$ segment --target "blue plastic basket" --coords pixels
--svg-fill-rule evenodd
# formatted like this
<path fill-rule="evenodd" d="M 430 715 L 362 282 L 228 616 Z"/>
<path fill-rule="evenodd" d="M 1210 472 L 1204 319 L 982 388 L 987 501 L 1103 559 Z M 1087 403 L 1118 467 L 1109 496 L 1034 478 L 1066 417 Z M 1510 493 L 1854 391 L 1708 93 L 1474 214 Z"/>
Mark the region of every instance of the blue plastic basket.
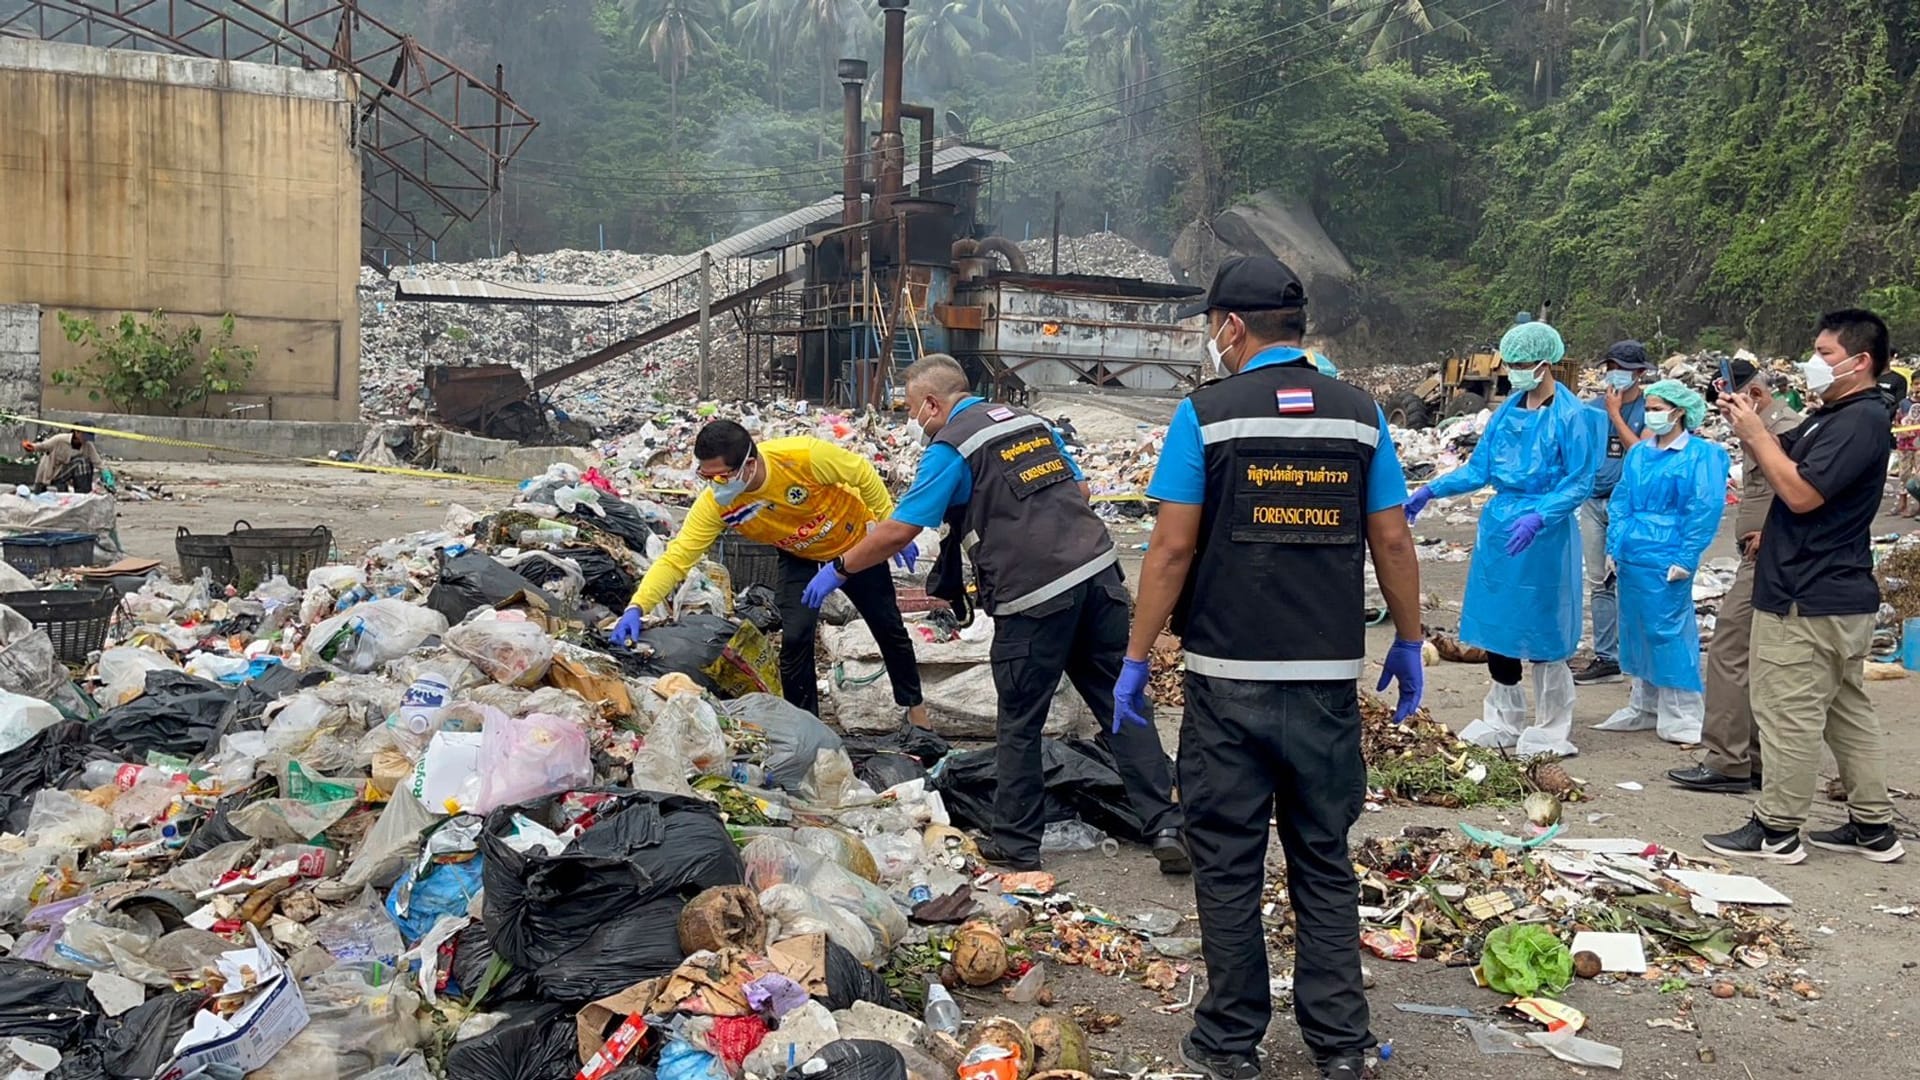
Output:
<path fill-rule="evenodd" d="M 5 562 L 30 577 L 52 569 L 85 566 L 91 561 L 95 538 L 91 534 L 67 532 L 37 532 L 10 536 L 0 541 L 0 548 Z"/>

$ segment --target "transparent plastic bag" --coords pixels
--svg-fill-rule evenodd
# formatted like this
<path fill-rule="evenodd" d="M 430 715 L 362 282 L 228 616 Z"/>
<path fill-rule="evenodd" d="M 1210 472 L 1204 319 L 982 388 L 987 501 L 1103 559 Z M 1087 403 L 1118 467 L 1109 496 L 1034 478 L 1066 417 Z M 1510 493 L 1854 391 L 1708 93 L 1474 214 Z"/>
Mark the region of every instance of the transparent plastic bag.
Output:
<path fill-rule="evenodd" d="M 6 753 L 29 741 L 39 731 L 60 721 L 62 717 L 58 709 L 42 700 L 0 689 L 0 753 Z"/>
<path fill-rule="evenodd" d="M 33 845 L 61 849 L 86 849 L 101 843 L 112 835 L 114 828 L 113 818 L 107 811 L 82 800 L 67 791 L 49 788 L 37 792 L 34 797 L 25 832 L 27 838 Z"/>
<path fill-rule="evenodd" d="M 701 696 L 679 695 L 670 700 L 647 730 L 646 745 L 673 755 L 699 772 L 714 775 L 723 775 L 731 771 L 731 758 L 716 712 Z"/>
<path fill-rule="evenodd" d="M 96 673 L 101 685 L 93 696 L 103 709 L 111 709 L 134 699 L 143 692 L 147 671 L 181 670 L 180 665 L 156 650 L 139 647 L 108 648 L 101 654 Z"/>
<path fill-rule="evenodd" d="M 483 732 L 479 765 L 481 775 L 478 811 L 482 812 L 589 785 L 593 782 L 591 754 L 585 730 L 576 723 L 547 714 L 534 713 L 522 718 L 505 718 L 489 723 Z"/>
<path fill-rule="evenodd" d="M 864 840 L 842 830 L 816 826 L 804 826 L 794 830 L 793 843 L 826 858 L 870 881 L 878 880 L 880 876 L 875 856 Z M 916 855 L 920 847 L 916 841 L 915 849 Z"/>
<path fill-rule="evenodd" d="M 872 931 L 856 917 L 834 905 L 816 897 L 798 885 L 778 884 L 762 891 L 759 898 L 762 909 L 769 921 L 769 942 L 776 942 L 813 933 L 825 933 L 830 940 L 844 948 L 864 965 L 873 966 L 884 959 L 886 952 L 880 948 Z"/>
<path fill-rule="evenodd" d="M 404 980 L 370 979 L 355 969 L 332 969 L 303 979 L 301 989 L 309 1019 L 307 1025 L 269 1063 L 247 1075 L 256 1080 L 340 1080 L 363 1076 L 399 1055 L 415 1049 L 423 1038 L 415 1015 L 421 1000 Z"/>
<path fill-rule="evenodd" d="M 497 612 L 484 611 L 445 633 L 444 642 L 457 654 L 469 660 L 498 683 L 524 687 L 536 686 L 545 675 L 552 659 L 553 641 L 546 631 L 533 623 Z"/>
<path fill-rule="evenodd" d="M 363 603 L 316 625 L 302 646 L 301 657 L 310 666 L 328 665 L 354 674 L 364 674 L 404 657 L 430 637 L 449 634 L 445 618 L 430 608 L 391 598 Z"/>
<path fill-rule="evenodd" d="M 816 751 L 814 763 L 798 793 L 802 799 L 821 807 L 847 807 L 873 801 L 878 795 L 856 776 L 851 760 L 843 748 L 836 747 L 824 747 Z"/>
<path fill-rule="evenodd" d="M 923 842 L 917 834 L 905 831 L 865 836 L 862 840 L 873 859 L 880 883 L 896 883 L 905 879 L 919 866 L 924 854 Z"/>
<path fill-rule="evenodd" d="M 810 1059 L 824 1046 L 840 1037 L 837 1020 L 825 1006 L 816 1001 L 809 1001 L 781 1017 L 779 1029 L 769 1032 L 756 1049 L 748 1054 L 742 1063 L 745 1071 L 759 1077 L 780 1077 L 786 1075 L 789 1068 Z"/>

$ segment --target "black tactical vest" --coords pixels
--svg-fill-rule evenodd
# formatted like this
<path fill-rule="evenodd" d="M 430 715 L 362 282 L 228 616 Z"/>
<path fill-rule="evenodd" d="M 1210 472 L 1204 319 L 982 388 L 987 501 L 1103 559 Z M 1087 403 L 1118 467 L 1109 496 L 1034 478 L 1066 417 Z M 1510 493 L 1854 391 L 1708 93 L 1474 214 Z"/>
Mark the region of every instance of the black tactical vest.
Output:
<path fill-rule="evenodd" d="M 954 415 L 933 440 L 955 447 L 972 473 L 972 498 L 953 519 L 949 544 L 956 538 L 974 565 L 981 607 L 994 617 L 1017 614 L 1061 594 L 1117 562 L 1117 553 L 1107 529 L 1083 497 L 1045 419 L 1009 405 L 981 402 Z"/>
<path fill-rule="evenodd" d="M 1380 436 L 1376 405 L 1367 393 L 1316 371 L 1309 361 L 1267 365 L 1206 385 L 1191 395 L 1203 442 L 1206 482 L 1199 542 L 1172 625 L 1183 638 L 1188 671 L 1215 677 L 1262 681 L 1350 680 L 1360 675 L 1364 659 L 1364 578 L 1366 479 Z"/>

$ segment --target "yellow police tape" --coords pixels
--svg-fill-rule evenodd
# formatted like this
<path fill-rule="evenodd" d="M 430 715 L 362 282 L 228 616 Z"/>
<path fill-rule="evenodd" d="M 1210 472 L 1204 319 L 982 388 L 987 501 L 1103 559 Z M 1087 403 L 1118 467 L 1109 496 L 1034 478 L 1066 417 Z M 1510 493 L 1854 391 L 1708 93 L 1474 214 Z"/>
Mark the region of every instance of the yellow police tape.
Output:
<path fill-rule="evenodd" d="M 508 479 L 393 466 L 381 466 L 319 458 L 293 457 L 262 451 L 132 432 L 0 412 L 0 420 L 38 425 L 60 431 L 76 431 L 157 445 L 252 457 L 263 460 L 304 464 L 380 474 L 440 480 L 456 480 L 482 483 L 518 485 L 519 481 Z"/>

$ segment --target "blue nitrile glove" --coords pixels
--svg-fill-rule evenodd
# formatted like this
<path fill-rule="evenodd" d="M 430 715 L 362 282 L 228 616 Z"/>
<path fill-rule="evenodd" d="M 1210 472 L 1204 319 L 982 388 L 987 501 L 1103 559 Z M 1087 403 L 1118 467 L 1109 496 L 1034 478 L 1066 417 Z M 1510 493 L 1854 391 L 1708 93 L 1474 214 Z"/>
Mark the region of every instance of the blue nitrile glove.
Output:
<path fill-rule="evenodd" d="M 642 612 L 638 607 L 630 606 L 625 611 L 616 624 L 610 636 L 613 644 L 633 647 L 639 643 L 643 631 Z"/>
<path fill-rule="evenodd" d="M 1545 518 L 1537 512 L 1528 512 L 1515 520 L 1509 531 L 1509 538 L 1504 551 L 1510 556 L 1516 556 L 1528 547 L 1545 525 Z"/>
<path fill-rule="evenodd" d="M 1111 733 L 1118 734 L 1124 721 L 1141 726 L 1150 726 L 1150 721 L 1146 715 L 1145 689 L 1150 677 L 1149 662 L 1126 658 L 1114 690 L 1114 716 Z"/>
<path fill-rule="evenodd" d="M 1433 495 L 1430 485 L 1422 485 L 1412 493 L 1404 505 L 1407 521 L 1411 525 L 1432 499 Z"/>
<path fill-rule="evenodd" d="M 893 558 L 896 564 L 910 573 L 914 571 L 919 555 L 919 550 L 916 542 L 911 541 Z"/>
<path fill-rule="evenodd" d="M 1383 671 L 1376 688 L 1376 692 L 1384 692 L 1392 680 L 1399 683 L 1399 700 L 1393 718 L 1395 725 L 1402 723 L 1421 703 L 1424 687 L 1423 642 L 1396 639 L 1383 663 Z"/>
<path fill-rule="evenodd" d="M 803 602 L 809 607 L 817 610 L 823 605 L 829 594 L 841 587 L 845 580 L 832 562 L 822 564 L 803 592 Z"/>

